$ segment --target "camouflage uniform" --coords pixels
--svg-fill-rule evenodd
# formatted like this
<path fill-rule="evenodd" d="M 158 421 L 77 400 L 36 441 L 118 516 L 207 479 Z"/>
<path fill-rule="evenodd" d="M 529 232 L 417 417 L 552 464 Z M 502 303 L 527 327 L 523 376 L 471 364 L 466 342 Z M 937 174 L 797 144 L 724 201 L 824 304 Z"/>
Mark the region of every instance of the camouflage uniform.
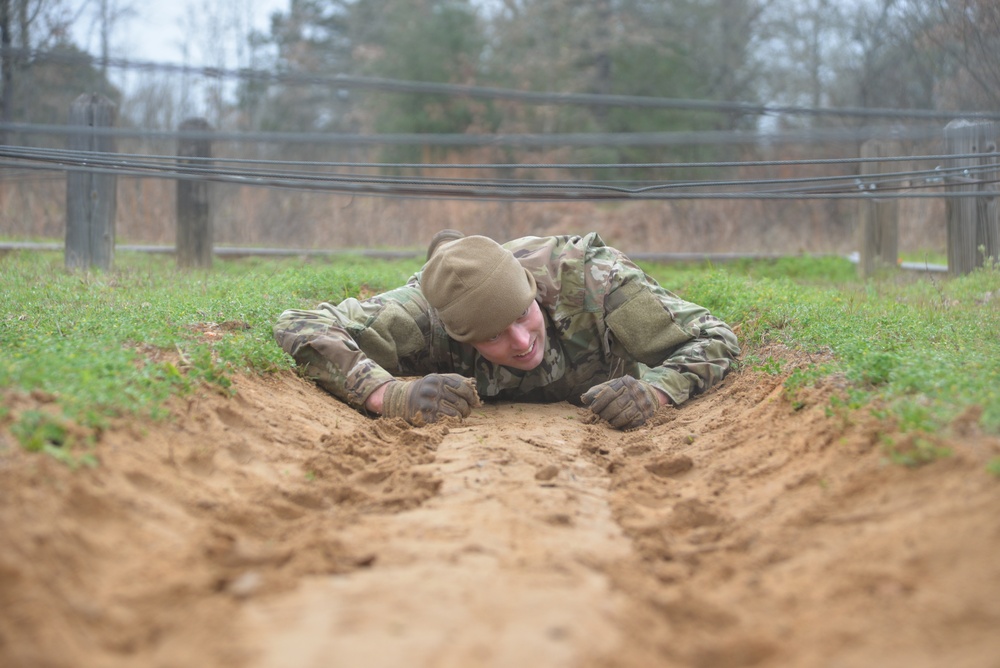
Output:
<path fill-rule="evenodd" d="M 273 329 L 277 341 L 298 363 L 306 375 L 335 396 L 360 409 L 371 392 L 395 377 L 451 372 L 475 378 L 479 397 L 539 401 L 568 401 L 579 404 L 579 396 L 595 385 L 628 373 L 665 392 L 676 405 L 722 380 L 739 353 L 738 341 L 728 326 L 703 308 L 683 300 L 663 288 L 619 251 L 605 245 L 596 232 L 583 236 L 526 237 L 503 244 L 537 279 L 537 299 L 546 320 L 547 338 L 543 362 L 531 371 L 515 370 L 488 362 L 470 345 L 453 341 L 420 290 L 420 271 L 405 286 L 365 300 L 350 298 L 335 306 L 324 302 L 315 310 L 285 310 Z"/>

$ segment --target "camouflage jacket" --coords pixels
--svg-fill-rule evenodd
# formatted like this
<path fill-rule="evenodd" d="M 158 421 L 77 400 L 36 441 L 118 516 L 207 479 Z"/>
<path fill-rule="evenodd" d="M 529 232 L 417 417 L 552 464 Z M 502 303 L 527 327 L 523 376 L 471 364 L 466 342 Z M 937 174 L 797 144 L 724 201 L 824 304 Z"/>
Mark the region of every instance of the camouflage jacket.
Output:
<path fill-rule="evenodd" d="M 503 244 L 537 279 L 537 299 L 547 323 L 547 345 L 542 364 L 528 372 L 493 364 L 478 354 L 472 345 L 453 341 L 420 291 L 420 271 L 402 287 L 361 301 L 350 297 L 337 305 L 322 303 L 314 310 L 289 310 L 282 313 L 274 327 L 275 339 L 309 377 L 344 402 L 360 409 L 373 390 L 397 376 L 420 376 L 432 373 L 455 373 L 475 378 L 480 397 L 537 401 L 568 401 L 579 404 L 580 395 L 595 385 L 626 373 L 654 385 L 677 405 L 723 379 L 739 352 L 738 341 L 729 327 L 702 307 L 683 300 L 657 284 L 622 253 L 606 245 L 595 232 L 584 236 L 526 237 Z"/>

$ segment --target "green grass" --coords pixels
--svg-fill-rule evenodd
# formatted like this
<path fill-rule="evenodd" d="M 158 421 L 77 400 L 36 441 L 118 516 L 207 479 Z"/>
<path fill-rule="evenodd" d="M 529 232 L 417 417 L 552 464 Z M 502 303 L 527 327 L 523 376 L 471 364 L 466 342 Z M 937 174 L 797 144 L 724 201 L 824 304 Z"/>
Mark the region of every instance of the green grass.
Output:
<path fill-rule="evenodd" d="M 1000 457 L 994 457 L 987 465 L 987 470 L 993 475 L 1000 478 Z"/>
<path fill-rule="evenodd" d="M 181 272 L 174 268 L 172 258 L 135 254 L 119 254 L 113 272 L 67 272 L 60 255 L 49 253 L 12 253 L 0 259 L 0 387 L 51 395 L 66 418 L 87 427 L 102 429 L 110 418 L 131 413 L 159 418 L 168 397 L 188 392 L 202 382 L 227 390 L 235 372 L 265 372 L 289 367 L 290 361 L 272 340 L 271 325 L 282 309 L 338 300 L 363 290 L 376 291 L 399 285 L 413 271 L 413 263 L 373 263 L 356 257 L 330 261 L 246 261 L 217 262 L 211 272 Z"/>
<path fill-rule="evenodd" d="M 850 400 L 854 407 L 879 400 L 906 430 L 936 431 L 969 406 L 982 406 L 982 425 L 992 432 L 1000 432 L 1000 271 L 996 266 L 963 277 L 929 276 L 900 272 L 878 281 L 860 282 L 848 261 L 834 258 L 793 258 L 774 263 L 726 267 L 713 271 L 675 273 L 670 267 L 646 268 L 663 283 L 680 291 L 688 299 L 704 305 L 729 323 L 741 325 L 746 362 L 775 372 L 775 362 L 757 357 L 755 351 L 772 341 L 808 351 L 833 353 L 834 361 L 798 371 L 787 381 L 792 388 L 831 373 L 843 373 L 851 384 Z M 787 277 L 777 273 L 783 262 L 787 265 Z M 816 264 L 812 271 L 801 264 Z"/>
<path fill-rule="evenodd" d="M 113 272 L 67 272 L 60 253 L 15 253 L 0 258 L 0 390 L 36 391 L 52 397 L 44 415 L 0 409 L 0 421 L 28 449 L 59 451 L 71 440 L 63 424 L 75 423 L 98 431 L 117 415 L 165 416 L 165 400 L 207 383 L 227 392 L 234 374 L 267 372 L 290 368 L 290 361 L 272 340 L 271 326 L 280 311 L 400 286 L 419 265 L 417 260 L 390 262 L 357 258 L 216 261 L 212 272 L 175 270 L 172 257 L 119 253 Z M 970 405 L 982 406 L 982 427 L 1000 434 L 1000 269 L 987 269 L 959 278 L 902 273 L 866 283 L 858 280 L 854 266 L 842 259 L 801 257 L 775 261 L 737 263 L 718 266 L 644 266 L 664 285 L 741 329 L 745 364 L 769 373 L 783 373 L 782 361 L 763 354 L 765 344 L 777 342 L 802 350 L 827 353 L 826 362 L 796 370 L 787 382 L 789 393 L 828 374 L 842 374 L 850 386 L 831 411 L 876 405 L 906 430 L 935 432 Z"/>
<path fill-rule="evenodd" d="M 947 266 L 948 262 L 946 253 L 938 251 L 913 251 L 909 252 L 900 252 L 900 261 L 913 263 L 919 265 L 934 265 Z"/>

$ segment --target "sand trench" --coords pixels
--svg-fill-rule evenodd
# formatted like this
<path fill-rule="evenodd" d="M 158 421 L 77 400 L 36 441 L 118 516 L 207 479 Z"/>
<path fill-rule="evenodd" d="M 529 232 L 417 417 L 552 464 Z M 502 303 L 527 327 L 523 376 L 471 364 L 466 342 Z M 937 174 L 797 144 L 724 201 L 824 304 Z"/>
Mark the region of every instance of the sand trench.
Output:
<path fill-rule="evenodd" d="M 833 381 L 788 401 L 779 378 L 747 370 L 680 409 L 665 410 L 652 425 L 625 434 L 587 421 L 583 410 L 567 405 L 489 404 L 468 419 L 418 428 L 357 414 L 293 374 L 237 378 L 235 398 L 206 391 L 177 404 L 168 424 L 120 423 L 102 434 L 95 451 L 102 465 L 74 472 L 50 458 L 24 452 L 0 429 L 0 666 L 381 666 L 436 667 L 457 666 L 1000 666 L 1000 482 L 984 465 L 1000 453 L 1000 439 L 979 433 L 973 413 L 936 438 L 955 455 L 915 470 L 885 463 L 885 436 L 905 445 L 907 437 L 865 415 L 827 414 Z M 6 396 L 11 412 L 44 405 L 45 397 Z"/>

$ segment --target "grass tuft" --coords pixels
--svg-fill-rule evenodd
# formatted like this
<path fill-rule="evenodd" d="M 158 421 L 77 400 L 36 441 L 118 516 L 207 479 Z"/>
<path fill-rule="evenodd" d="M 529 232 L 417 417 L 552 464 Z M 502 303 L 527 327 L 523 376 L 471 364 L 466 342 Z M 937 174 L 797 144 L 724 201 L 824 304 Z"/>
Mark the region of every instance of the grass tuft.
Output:
<path fill-rule="evenodd" d="M 933 440 L 919 436 L 914 436 L 899 444 L 890 441 L 884 444 L 883 450 L 886 454 L 890 462 L 911 468 L 917 468 L 951 456 L 953 455 L 952 449 L 936 444 Z"/>
<path fill-rule="evenodd" d="M 987 471 L 998 478 L 1000 478 L 1000 457 L 994 457 L 987 465 Z"/>

